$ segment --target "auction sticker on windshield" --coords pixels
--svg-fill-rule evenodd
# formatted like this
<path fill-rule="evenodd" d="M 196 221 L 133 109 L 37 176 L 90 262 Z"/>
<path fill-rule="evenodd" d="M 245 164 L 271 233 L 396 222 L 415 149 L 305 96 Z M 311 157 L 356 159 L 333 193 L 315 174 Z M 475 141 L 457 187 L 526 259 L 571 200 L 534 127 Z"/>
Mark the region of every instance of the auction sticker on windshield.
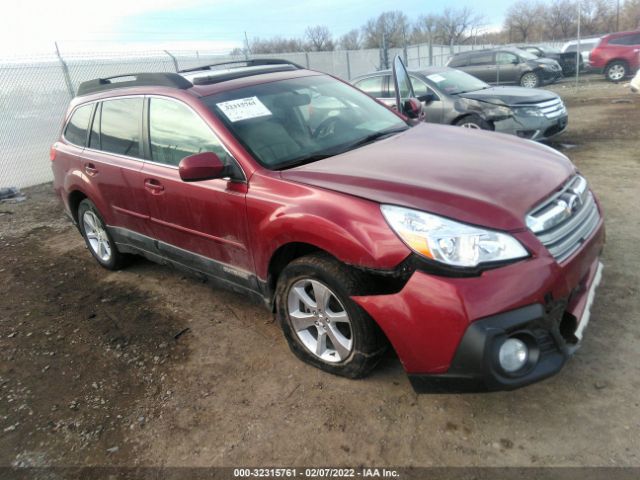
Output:
<path fill-rule="evenodd" d="M 438 74 L 433 74 L 426 77 L 436 83 L 439 83 L 445 80 L 445 77 L 442 76 Z"/>
<path fill-rule="evenodd" d="M 217 106 L 231 122 L 235 122 L 272 115 L 269 109 L 255 96 L 251 97 L 218 103 L 216 104 Z"/>

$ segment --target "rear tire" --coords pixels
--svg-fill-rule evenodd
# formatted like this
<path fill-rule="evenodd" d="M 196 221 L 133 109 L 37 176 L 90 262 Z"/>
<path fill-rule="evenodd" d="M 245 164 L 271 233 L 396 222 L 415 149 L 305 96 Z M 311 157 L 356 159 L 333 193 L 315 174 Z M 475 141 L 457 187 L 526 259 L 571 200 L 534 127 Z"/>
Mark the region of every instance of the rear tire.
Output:
<path fill-rule="evenodd" d="M 109 270 L 118 270 L 125 266 L 130 261 L 130 256 L 119 252 L 115 243 L 108 231 L 101 215 L 95 205 L 88 199 L 83 199 L 78 206 L 78 225 L 81 233 L 89 250 L 98 263 L 103 267 Z"/>
<path fill-rule="evenodd" d="M 465 128 L 474 129 L 489 130 L 493 130 L 492 125 L 488 122 L 476 114 L 472 114 L 464 117 L 456 121 L 455 125 Z"/>
<path fill-rule="evenodd" d="M 387 341 L 379 327 L 368 314 L 351 299 L 367 280 L 362 275 L 326 254 L 311 254 L 295 260 L 285 267 L 278 280 L 275 299 L 276 315 L 291 350 L 299 359 L 324 371 L 349 378 L 360 378 L 367 375 L 376 365 L 387 348 Z"/>
<path fill-rule="evenodd" d="M 629 67 L 626 62 L 622 61 L 615 61 L 607 65 L 605 69 L 605 76 L 609 81 L 617 83 L 621 81 L 629 75 Z"/>
<path fill-rule="evenodd" d="M 535 88 L 539 87 L 541 83 L 540 76 L 535 72 L 527 72 L 522 75 L 520 81 L 520 86 L 527 88 Z"/>

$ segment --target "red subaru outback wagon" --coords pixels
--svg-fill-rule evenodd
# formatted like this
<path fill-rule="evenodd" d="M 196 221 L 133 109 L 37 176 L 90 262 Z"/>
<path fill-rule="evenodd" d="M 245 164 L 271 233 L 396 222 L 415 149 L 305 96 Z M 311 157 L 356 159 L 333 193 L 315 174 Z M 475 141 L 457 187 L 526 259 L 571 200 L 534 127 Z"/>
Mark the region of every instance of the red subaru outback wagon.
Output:
<path fill-rule="evenodd" d="M 402 112 L 394 112 L 344 81 L 279 60 L 248 61 L 245 65 L 208 66 L 179 74 L 143 74 L 84 82 L 70 105 L 62 133 L 51 152 L 55 188 L 97 262 L 109 269 L 121 268 L 133 253 L 183 269 L 262 301 L 275 312 L 292 352 L 304 361 L 331 373 L 357 378 L 369 373 L 389 345 L 395 350 L 417 392 L 514 389 L 556 374 L 580 344 L 601 273 L 599 257 L 605 239 L 601 209 L 587 182 L 565 156 L 548 147 L 507 135 L 420 123 L 412 127 L 408 117 L 419 115 L 408 75 L 398 58 L 393 67 Z"/>

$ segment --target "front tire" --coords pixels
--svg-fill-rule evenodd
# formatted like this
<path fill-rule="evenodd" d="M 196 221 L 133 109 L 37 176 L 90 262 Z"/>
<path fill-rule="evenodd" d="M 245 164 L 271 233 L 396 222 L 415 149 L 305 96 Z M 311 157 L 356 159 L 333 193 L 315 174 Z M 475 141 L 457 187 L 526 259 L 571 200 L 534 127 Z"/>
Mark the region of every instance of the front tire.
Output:
<path fill-rule="evenodd" d="M 523 74 L 520 80 L 520 86 L 527 88 L 535 88 L 539 87 L 541 82 L 540 77 L 536 72 L 528 72 Z"/>
<path fill-rule="evenodd" d="M 605 77 L 610 81 L 616 83 L 623 80 L 629 73 L 629 68 L 626 62 L 620 61 L 614 61 L 608 65 L 605 69 Z"/>
<path fill-rule="evenodd" d="M 103 267 L 109 270 L 117 270 L 128 264 L 129 256 L 118 251 L 116 245 L 106 227 L 103 218 L 94 204 L 89 199 L 85 199 L 80 202 L 78 209 L 78 223 L 80 231 L 90 252 L 99 264 Z"/>
<path fill-rule="evenodd" d="M 301 360 L 329 373 L 350 378 L 360 378 L 368 374 L 379 361 L 387 346 L 386 339 L 377 325 L 351 298 L 366 281 L 364 276 L 325 254 L 311 254 L 292 261 L 281 273 L 276 291 L 276 315 L 292 352 Z"/>
<path fill-rule="evenodd" d="M 464 117 L 456 121 L 456 125 L 465 128 L 474 129 L 489 130 L 493 130 L 491 124 L 476 114 L 472 114 Z"/>

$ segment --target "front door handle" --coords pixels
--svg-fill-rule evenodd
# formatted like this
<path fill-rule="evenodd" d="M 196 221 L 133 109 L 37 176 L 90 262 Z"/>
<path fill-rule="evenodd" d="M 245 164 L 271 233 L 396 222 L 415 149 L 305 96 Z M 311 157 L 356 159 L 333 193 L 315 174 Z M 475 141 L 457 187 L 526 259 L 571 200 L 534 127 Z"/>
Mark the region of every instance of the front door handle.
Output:
<path fill-rule="evenodd" d="M 97 175 L 98 171 L 98 170 L 93 163 L 86 163 L 84 167 L 85 172 L 90 176 L 93 176 Z"/>
<path fill-rule="evenodd" d="M 164 187 L 158 180 L 147 178 L 149 179 L 145 179 L 144 183 L 145 189 L 152 193 L 157 195 L 163 193 L 164 189 Z"/>

